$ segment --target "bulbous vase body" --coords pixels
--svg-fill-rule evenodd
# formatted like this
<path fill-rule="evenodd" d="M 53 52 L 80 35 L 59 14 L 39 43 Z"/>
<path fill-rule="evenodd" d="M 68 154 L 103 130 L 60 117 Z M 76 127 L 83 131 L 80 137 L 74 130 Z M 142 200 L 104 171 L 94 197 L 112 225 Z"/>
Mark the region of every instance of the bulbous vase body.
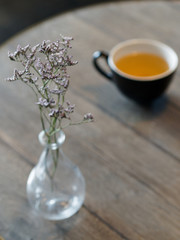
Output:
<path fill-rule="evenodd" d="M 82 174 L 80 170 L 63 152 L 61 147 L 65 139 L 65 134 L 61 131 L 57 139 L 54 143 L 48 144 L 45 139 L 45 135 L 42 131 L 39 135 L 39 139 L 43 146 L 44 144 L 44 149 L 41 155 L 38 163 L 32 170 L 29 176 L 27 183 L 27 194 L 29 202 L 32 207 L 38 214 L 47 219 L 54 220 L 62 220 L 70 217 L 76 213 L 80 208 L 84 202 L 85 194 L 85 182 Z"/>

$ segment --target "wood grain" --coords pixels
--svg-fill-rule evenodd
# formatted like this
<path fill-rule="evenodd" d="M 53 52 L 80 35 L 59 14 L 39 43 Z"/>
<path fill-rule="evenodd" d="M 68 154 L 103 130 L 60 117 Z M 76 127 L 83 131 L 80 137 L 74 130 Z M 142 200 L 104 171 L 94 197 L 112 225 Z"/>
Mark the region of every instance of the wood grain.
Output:
<path fill-rule="evenodd" d="M 179 122 L 180 116 L 180 71 L 178 70 L 173 82 L 165 95 L 148 107 L 143 107 L 128 99 L 119 92 L 112 83 L 107 81 L 96 72 L 92 65 L 92 55 L 94 51 L 101 49 L 108 51 L 117 43 L 127 39 L 140 37 L 157 39 L 171 45 L 179 55 L 180 50 L 179 39 L 180 3 L 163 1 L 142 2 L 138 1 L 103 4 L 70 12 L 48 20 L 31 28 L 10 40 L 0 48 L 0 66 L 2 79 L 11 75 L 13 67 L 7 57 L 7 50 L 14 50 L 18 43 L 25 45 L 30 42 L 32 45 L 44 39 L 50 39 L 55 40 L 60 34 L 71 35 L 75 38 L 73 45 L 73 57 L 79 61 L 78 65 L 71 70 L 71 101 L 76 104 L 78 112 L 83 114 L 88 111 L 94 113 L 96 121 L 92 124 L 66 129 L 67 140 L 64 146 L 64 151 L 81 169 L 85 177 L 87 186 L 86 198 L 82 209 L 69 220 L 61 222 L 51 222 L 41 219 L 32 212 L 27 202 L 25 188 L 28 175 L 31 169 L 36 163 L 42 150 L 37 139 L 37 135 L 40 130 L 39 114 L 33 101 L 33 95 L 26 87 L 19 84 L 0 82 L 0 150 L 1 154 L 0 165 L 0 235 L 6 240 L 74 239 L 89 239 L 152 240 L 156 239 L 171 240 L 180 239 L 180 130 Z"/>

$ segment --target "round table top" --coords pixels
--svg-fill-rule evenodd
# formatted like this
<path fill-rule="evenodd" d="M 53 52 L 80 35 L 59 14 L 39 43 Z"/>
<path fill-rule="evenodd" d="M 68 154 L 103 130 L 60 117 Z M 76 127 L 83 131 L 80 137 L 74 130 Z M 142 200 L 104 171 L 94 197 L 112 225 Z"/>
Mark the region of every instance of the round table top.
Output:
<path fill-rule="evenodd" d="M 40 240 L 49 239 L 77 240 L 81 239 L 146 240 L 162 239 L 167 240 L 175 240 L 180 239 L 180 128 L 179 124 L 180 116 L 180 70 L 178 69 L 173 81 L 164 97 L 160 98 L 150 108 L 144 108 L 121 94 L 112 83 L 107 81 L 97 73 L 92 64 L 92 53 L 97 50 L 108 51 L 119 42 L 134 38 L 146 38 L 159 40 L 169 45 L 179 54 L 180 50 L 180 2 L 155 1 L 133 2 L 112 2 L 84 8 L 56 16 L 31 27 L 9 40 L 0 47 L 0 69 L 1 73 L 0 92 L 0 105 L 1 109 L 0 122 L 0 150 L 1 154 L 0 165 L 0 234 L 6 240 Z M 72 100 L 76 105 L 79 113 L 93 112 L 95 119 L 95 123 L 69 128 L 65 131 L 67 138 L 64 148 L 66 155 L 80 167 L 86 180 L 86 198 L 83 206 L 75 216 L 63 222 L 51 222 L 40 218 L 33 213 L 26 199 L 26 182 L 31 169 L 37 162 L 42 149 L 39 144 L 37 138 L 38 133 L 41 129 L 38 110 L 35 105 L 33 95 L 26 87 L 19 84 L 5 82 L 3 79 L 12 75 L 15 65 L 7 58 L 7 52 L 16 50 L 17 43 L 25 47 L 29 42 L 32 46 L 45 39 L 56 40 L 60 34 L 74 37 L 72 53 L 79 63 L 70 70 L 71 79 L 70 92 Z"/>

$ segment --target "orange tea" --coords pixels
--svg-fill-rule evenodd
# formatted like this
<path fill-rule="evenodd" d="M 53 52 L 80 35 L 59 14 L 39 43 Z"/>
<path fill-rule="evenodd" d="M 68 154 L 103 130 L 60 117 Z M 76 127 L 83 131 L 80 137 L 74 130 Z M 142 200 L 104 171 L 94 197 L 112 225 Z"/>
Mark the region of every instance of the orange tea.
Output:
<path fill-rule="evenodd" d="M 167 62 L 161 57 L 157 55 L 148 53 L 139 53 L 135 52 L 137 53 L 132 53 L 124 56 L 121 58 L 116 62 L 115 63 L 118 69 L 127 74 L 139 77 L 147 77 L 157 75 L 162 73 L 168 70 L 169 67 Z"/>

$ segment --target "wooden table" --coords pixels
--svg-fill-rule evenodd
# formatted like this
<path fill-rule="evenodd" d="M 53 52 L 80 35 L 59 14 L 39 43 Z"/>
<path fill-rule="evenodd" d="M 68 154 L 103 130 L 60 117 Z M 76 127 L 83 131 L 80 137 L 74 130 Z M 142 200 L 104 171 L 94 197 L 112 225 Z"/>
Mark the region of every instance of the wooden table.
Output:
<path fill-rule="evenodd" d="M 98 74 L 92 66 L 92 55 L 94 51 L 101 49 L 109 51 L 117 42 L 133 38 L 148 38 L 160 40 L 168 44 L 180 53 L 180 2 L 124 2 L 104 4 L 82 9 L 57 16 L 28 29 L 7 42 L 0 49 L 0 70 L 1 74 L 0 91 L 0 190 L 0 235 L 6 240 L 101 240 L 180 240 L 180 73 L 179 69 L 166 95 L 158 100 L 149 108 L 144 108 L 123 96 L 113 85 Z M 14 51 L 19 42 L 23 47 L 28 43 L 35 44 L 44 39 L 56 40 L 60 34 L 74 36 L 73 49 L 73 58 L 78 60 L 79 64 L 71 70 L 71 99 L 76 105 L 79 113 L 93 112 L 96 120 L 94 123 L 67 129 L 66 133 L 67 139 L 63 149 L 67 156 L 80 167 L 85 177 L 87 186 L 85 203 L 76 215 L 66 221 L 58 222 L 53 222 L 41 219 L 33 213 L 26 199 L 26 182 L 30 171 L 37 162 L 42 149 L 37 139 L 40 128 L 39 114 L 32 92 L 23 85 L 4 82 L 4 78 L 12 75 L 12 71 L 15 66 L 7 57 L 7 50 Z"/>

